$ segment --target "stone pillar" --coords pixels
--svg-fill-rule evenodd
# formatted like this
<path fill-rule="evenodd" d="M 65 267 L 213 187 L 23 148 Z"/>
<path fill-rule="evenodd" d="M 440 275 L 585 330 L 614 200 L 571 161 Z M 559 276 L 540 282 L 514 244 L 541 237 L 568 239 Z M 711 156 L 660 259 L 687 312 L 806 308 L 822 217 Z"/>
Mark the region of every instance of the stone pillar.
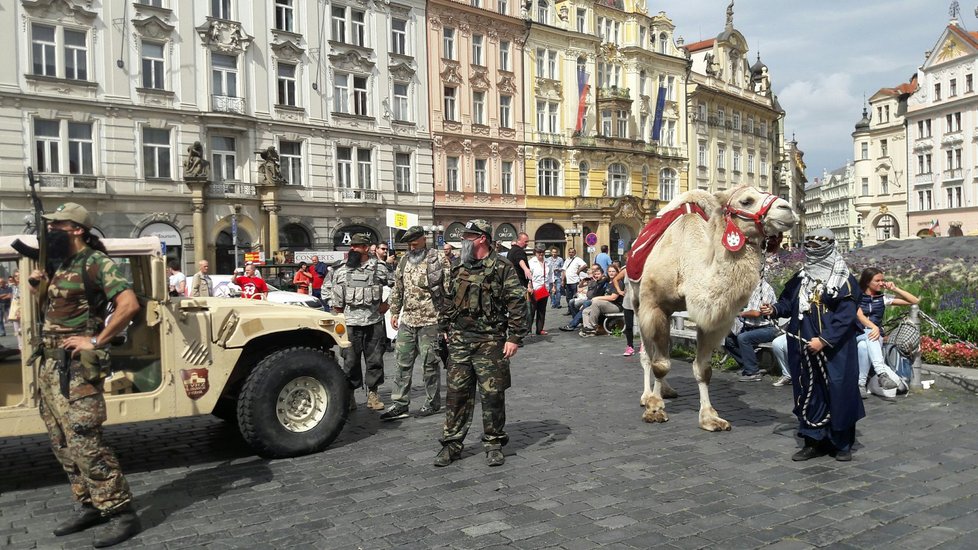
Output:
<path fill-rule="evenodd" d="M 268 204 L 263 207 L 268 214 L 268 248 L 266 251 L 266 261 L 271 262 L 274 253 L 279 250 L 280 246 L 279 239 L 279 223 L 278 216 L 281 206 L 274 204 Z"/>
<path fill-rule="evenodd" d="M 210 261 L 207 256 L 209 246 L 205 236 L 205 219 L 206 205 L 202 199 L 195 199 L 192 205 L 193 215 L 193 227 L 194 249 L 195 265 L 199 262 L 205 260 Z"/>
<path fill-rule="evenodd" d="M 598 237 L 598 242 L 595 247 L 596 249 L 595 256 L 601 252 L 601 247 L 605 245 L 609 245 L 609 254 L 611 245 L 610 240 L 610 235 L 611 215 L 601 215 L 596 232 Z"/>

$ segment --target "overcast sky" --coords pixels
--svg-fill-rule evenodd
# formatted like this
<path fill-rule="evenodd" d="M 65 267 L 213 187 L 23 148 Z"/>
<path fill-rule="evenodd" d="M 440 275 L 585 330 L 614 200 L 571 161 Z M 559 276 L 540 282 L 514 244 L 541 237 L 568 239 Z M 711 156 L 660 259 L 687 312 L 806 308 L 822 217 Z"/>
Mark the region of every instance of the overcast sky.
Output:
<path fill-rule="evenodd" d="M 769 68 L 773 87 L 786 113 L 786 135 L 789 140 L 794 132 L 807 165 L 809 180 L 844 165 L 853 155 L 851 134 L 862 113 L 863 96 L 869 97 L 882 87 L 893 87 L 909 80 L 923 62 L 925 52 L 933 48 L 949 21 L 949 0 L 747 0 L 735 2 L 734 25 L 747 39 L 751 64 L 759 53 Z M 676 35 L 684 37 L 686 44 L 714 37 L 724 29 L 727 0 L 664 0 L 648 2 L 650 15 L 664 10 L 676 25 Z M 961 22 L 966 29 L 978 31 L 975 13 L 978 0 L 961 1 Z"/>

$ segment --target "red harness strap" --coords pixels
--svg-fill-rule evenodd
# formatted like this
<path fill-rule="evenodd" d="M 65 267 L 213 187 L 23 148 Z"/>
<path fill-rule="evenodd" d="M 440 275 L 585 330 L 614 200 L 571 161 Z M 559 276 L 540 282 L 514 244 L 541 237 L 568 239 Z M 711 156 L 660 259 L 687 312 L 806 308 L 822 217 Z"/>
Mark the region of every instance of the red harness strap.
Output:
<path fill-rule="evenodd" d="M 698 214 L 705 220 L 710 219 L 705 211 L 696 203 L 684 203 L 679 207 L 660 214 L 649 222 L 641 231 L 629 252 L 626 270 L 628 278 L 635 281 L 640 279 L 647 258 L 658 241 L 669 227 L 683 215 L 694 213 Z"/>

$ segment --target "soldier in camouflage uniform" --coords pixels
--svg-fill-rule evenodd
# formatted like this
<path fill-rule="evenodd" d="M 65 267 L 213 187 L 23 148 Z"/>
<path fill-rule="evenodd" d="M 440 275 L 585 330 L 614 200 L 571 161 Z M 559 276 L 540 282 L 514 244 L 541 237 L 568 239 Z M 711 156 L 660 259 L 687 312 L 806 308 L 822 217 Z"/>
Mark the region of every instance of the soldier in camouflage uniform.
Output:
<path fill-rule="evenodd" d="M 368 234 L 356 234 L 351 239 L 348 261 L 336 270 L 332 279 L 332 307 L 337 313 L 344 313 L 352 346 L 343 350 L 344 367 L 352 389 L 364 386 L 364 375 L 360 359 L 365 357 L 366 384 L 368 391 L 367 407 L 374 410 L 384 410 L 384 405 L 378 394 L 378 386 L 384 382 L 383 354 L 386 348 L 386 328 L 383 319 L 389 305 L 383 300 L 383 287 L 391 285 L 390 273 L 385 263 L 366 256 L 372 240 Z M 349 407 L 352 411 L 356 409 L 355 392 L 351 392 Z"/>
<path fill-rule="evenodd" d="M 412 226 L 406 231 L 399 242 L 408 244 L 409 250 L 400 260 L 395 270 L 393 291 L 390 297 L 391 324 L 398 332 L 395 351 L 398 370 L 393 389 L 391 407 L 380 416 L 380 420 L 394 420 L 408 417 L 412 376 L 415 358 L 420 355 L 422 359 L 426 401 L 417 413 L 419 417 L 431 416 L 440 410 L 440 377 L 438 346 L 442 338 L 438 323 L 438 311 L 444 308 L 444 283 L 450 263 L 435 250 L 427 248 L 424 230 L 421 226 Z"/>
<path fill-rule="evenodd" d="M 510 358 L 515 355 L 528 329 L 525 287 L 520 284 L 513 264 L 493 251 L 491 244 L 491 226 L 485 219 L 468 221 L 463 232 L 463 244 L 460 265 L 454 267 L 447 283 L 446 299 L 448 307 L 442 310 L 444 324 L 448 327 L 449 367 L 447 375 L 446 418 L 441 442 L 443 447 L 434 460 L 434 466 L 446 466 L 460 457 L 465 437 L 471 423 L 477 387 L 481 398 L 484 434 L 482 438 L 488 466 L 501 466 L 505 460 L 502 448 L 509 440 L 505 430 L 505 407 L 504 392 L 510 385 Z"/>
<path fill-rule="evenodd" d="M 114 453 L 102 442 L 102 425 L 107 417 L 102 385 L 109 368 L 108 344 L 113 336 L 126 327 L 141 308 L 129 284 L 106 254 L 100 240 L 91 234 L 92 220 L 86 209 L 76 203 L 66 203 L 44 218 L 49 221 L 47 237 L 49 257 L 62 261 L 49 280 L 43 304 L 45 315 L 38 355 L 39 411 L 48 431 L 54 453 L 68 475 L 74 498 L 81 503 L 80 509 L 55 528 L 54 535 L 61 536 L 81 531 L 98 524 L 108 523 L 94 535 L 93 545 L 97 547 L 110 546 L 131 538 L 141 529 L 131 501 L 132 494 Z M 30 281 L 36 288 L 48 275 L 36 269 Z M 104 321 L 105 305 L 109 302 L 113 305 L 111 318 Z"/>

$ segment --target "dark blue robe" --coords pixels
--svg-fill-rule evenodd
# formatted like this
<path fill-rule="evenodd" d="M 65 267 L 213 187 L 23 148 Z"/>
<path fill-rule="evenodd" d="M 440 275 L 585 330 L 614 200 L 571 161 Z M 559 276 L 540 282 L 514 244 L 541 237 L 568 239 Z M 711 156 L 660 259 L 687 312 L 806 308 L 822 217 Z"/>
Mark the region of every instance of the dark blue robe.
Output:
<path fill-rule="evenodd" d="M 813 303 L 800 320 L 798 298 L 802 279 L 797 273 L 786 285 L 776 305 L 774 317 L 786 317 L 790 319 L 787 329 L 788 364 L 791 374 L 795 407 L 793 411 L 799 421 L 799 435 L 819 441 L 827 439 L 839 450 L 848 451 L 855 442 L 855 423 L 866 415 L 858 389 L 858 362 L 856 336 L 864 331 L 856 318 L 861 291 L 855 278 L 851 274 L 833 297 L 821 297 L 821 303 Z M 817 357 L 809 354 L 797 337 L 807 341 L 819 336 L 828 343 L 823 350 L 827 379 L 817 367 Z M 807 422 L 818 423 L 823 419 L 827 411 L 831 414 L 829 423 L 821 427 L 813 427 Z M 807 408 L 803 407 L 810 384 L 814 384 Z M 808 369 L 809 360 L 814 369 Z"/>

